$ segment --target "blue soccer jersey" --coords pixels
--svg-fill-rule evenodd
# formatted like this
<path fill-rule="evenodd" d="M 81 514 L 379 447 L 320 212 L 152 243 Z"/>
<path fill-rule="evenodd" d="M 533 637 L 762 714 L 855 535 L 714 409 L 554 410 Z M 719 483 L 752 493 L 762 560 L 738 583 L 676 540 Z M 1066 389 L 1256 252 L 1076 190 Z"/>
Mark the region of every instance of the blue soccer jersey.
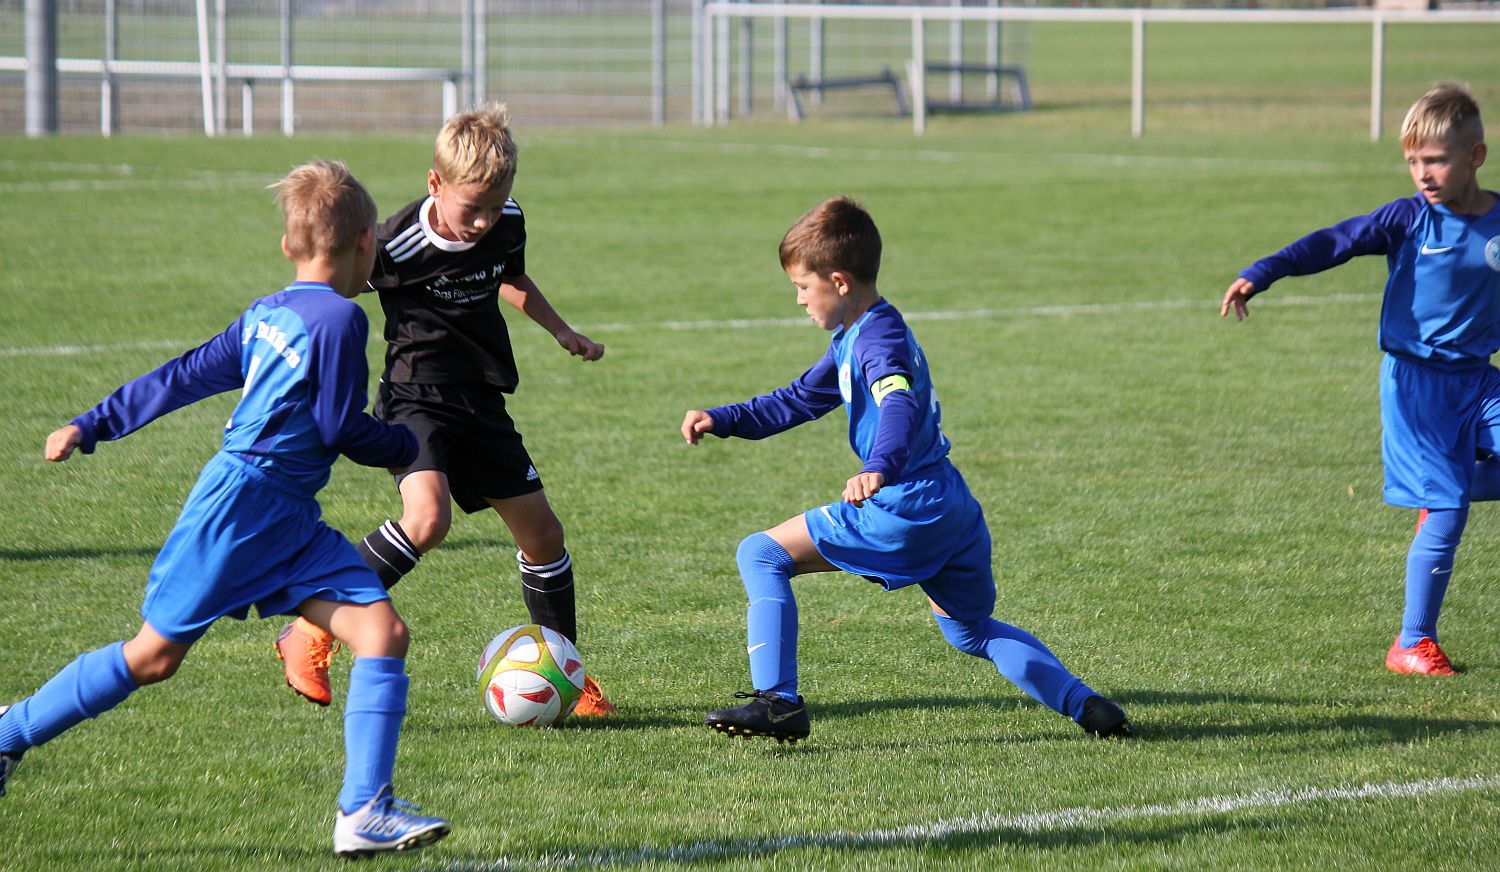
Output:
<path fill-rule="evenodd" d="M 922 351 L 896 308 L 883 300 L 873 306 L 849 328 L 835 331 L 827 353 L 792 384 L 743 403 L 722 406 L 709 410 L 715 436 L 761 439 L 822 416 L 842 404 L 848 413 L 850 446 L 862 461 L 864 471 L 881 472 L 889 483 L 917 474 L 945 458 L 951 445 L 941 431 L 941 412 Z"/>
<path fill-rule="evenodd" d="M 225 428 L 223 448 L 251 465 L 288 480 L 310 496 L 327 483 L 332 463 L 340 453 L 363 465 L 392 466 L 411 460 L 416 442 L 407 430 L 390 428 L 362 412 L 367 399 L 368 372 L 365 351 L 369 325 L 363 310 L 322 283 L 294 283 L 284 290 L 256 301 L 240 318 L 211 340 L 125 385 L 73 421 L 82 431 L 80 450 L 91 453 L 97 441 L 117 440 L 167 413 L 207 397 L 238 388 L 244 392 Z"/>
<path fill-rule="evenodd" d="M 1241 272 L 1260 293 L 1281 277 L 1312 274 L 1343 263 L 1358 255 L 1384 254 L 1391 272 L 1385 288 L 1379 335 L 1380 348 L 1395 355 L 1450 368 L 1469 368 L 1485 361 L 1500 348 L 1500 201 L 1483 216 L 1458 215 L 1443 205 L 1428 204 L 1420 194 L 1388 203 L 1368 215 L 1352 218 L 1312 233 Z"/>

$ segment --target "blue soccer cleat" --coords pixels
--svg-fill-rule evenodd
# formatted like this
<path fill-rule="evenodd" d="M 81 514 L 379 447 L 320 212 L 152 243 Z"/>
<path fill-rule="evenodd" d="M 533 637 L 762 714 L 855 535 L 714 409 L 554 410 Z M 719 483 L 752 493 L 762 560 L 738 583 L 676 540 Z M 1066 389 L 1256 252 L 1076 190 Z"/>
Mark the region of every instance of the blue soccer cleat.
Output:
<path fill-rule="evenodd" d="M 365 805 L 350 815 L 338 812 L 334 831 L 334 851 L 340 857 L 355 858 L 383 852 L 415 850 L 437 841 L 450 833 L 450 824 L 442 818 L 419 815 L 417 807 L 393 797 L 388 783 Z"/>
<path fill-rule="evenodd" d="M 21 753 L 0 752 L 0 796 L 6 795 L 5 785 L 10 777 L 19 764 L 22 757 Z M 0 717 L 3 717 L 10 707 L 9 705 L 0 706 Z"/>

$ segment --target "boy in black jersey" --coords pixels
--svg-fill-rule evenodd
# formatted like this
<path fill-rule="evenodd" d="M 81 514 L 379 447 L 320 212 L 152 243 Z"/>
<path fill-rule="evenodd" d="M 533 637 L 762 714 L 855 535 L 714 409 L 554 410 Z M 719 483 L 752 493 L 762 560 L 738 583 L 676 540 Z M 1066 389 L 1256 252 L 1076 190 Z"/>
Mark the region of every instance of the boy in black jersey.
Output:
<path fill-rule="evenodd" d="M 418 459 L 397 480 L 404 507 L 400 522 L 388 520 L 358 544 L 359 552 L 389 588 L 415 567 L 422 554 L 439 545 L 451 526 L 451 498 L 466 514 L 494 508 L 516 540 L 523 596 L 532 620 L 576 641 L 577 629 L 571 558 L 565 547 L 563 526 L 547 502 L 541 481 L 505 408 L 505 394 L 515 391 L 518 377 L 507 328 L 497 304 L 501 298 L 551 333 L 562 348 L 588 362 L 602 358 L 605 347 L 568 327 L 525 271 L 525 216 L 511 195 L 518 155 L 505 105 L 492 105 L 450 117 L 438 134 L 427 194 L 399 210 L 378 228 L 378 258 L 368 287 L 378 292 L 385 315 L 386 363 L 375 413 L 389 422 L 402 422 L 417 434 L 421 448 Z M 285 628 L 276 642 L 289 686 L 314 703 L 329 705 L 328 663 L 335 649 L 333 639 L 300 618 Z M 575 710 L 580 715 L 605 715 L 615 711 L 591 677 Z"/>

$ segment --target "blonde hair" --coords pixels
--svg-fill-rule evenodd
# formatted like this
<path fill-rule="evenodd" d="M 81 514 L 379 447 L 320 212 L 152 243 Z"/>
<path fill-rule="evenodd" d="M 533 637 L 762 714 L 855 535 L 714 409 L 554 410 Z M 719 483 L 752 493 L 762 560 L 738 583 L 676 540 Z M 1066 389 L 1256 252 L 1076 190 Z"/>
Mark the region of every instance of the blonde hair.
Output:
<path fill-rule="evenodd" d="M 880 234 L 869 213 L 851 197 L 840 196 L 828 200 L 811 209 L 795 222 L 783 238 L 779 250 L 781 265 L 785 270 L 795 266 L 826 277 L 837 271 L 845 272 L 862 282 L 875 282 L 879 271 L 882 249 Z"/>
<path fill-rule="evenodd" d="M 444 124 L 437 137 L 434 152 L 434 168 L 444 183 L 466 185 L 475 183 L 490 189 L 514 178 L 518 157 L 518 148 L 509 128 L 510 116 L 504 103 L 493 103 L 476 109 L 451 116 Z"/>
<path fill-rule="evenodd" d="M 287 250 L 293 259 L 299 261 L 340 253 L 354 245 L 360 233 L 374 225 L 377 218 L 377 209 L 373 198 L 342 162 L 314 160 L 290 170 L 286 177 L 270 186 L 276 193 L 276 201 L 284 213 Z"/>
<path fill-rule="evenodd" d="M 1485 140 L 1478 104 L 1466 88 L 1456 83 L 1442 83 L 1432 88 L 1412 105 L 1401 125 L 1400 138 L 1402 147 L 1408 150 L 1417 149 L 1427 143 L 1448 142 L 1463 148 L 1470 147 Z"/>

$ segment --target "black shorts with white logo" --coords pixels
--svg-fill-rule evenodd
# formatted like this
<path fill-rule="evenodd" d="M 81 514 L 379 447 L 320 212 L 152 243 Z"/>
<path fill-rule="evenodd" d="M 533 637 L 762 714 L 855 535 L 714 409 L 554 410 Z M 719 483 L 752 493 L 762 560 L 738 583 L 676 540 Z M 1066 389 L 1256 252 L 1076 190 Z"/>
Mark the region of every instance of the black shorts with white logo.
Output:
<path fill-rule="evenodd" d="M 382 382 L 373 414 L 387 422 L 404 424 L 414 432 L 419 442 L 419 455 L 405 473 L 434 470 L 446 474 L 453 501 L 467 514 L 488 508 L 487 499 L 503 499 L 540 491 L 543 485 L 506 409 L 502 391 L 483 383 L 443 384 L 415 384 Z"/>

